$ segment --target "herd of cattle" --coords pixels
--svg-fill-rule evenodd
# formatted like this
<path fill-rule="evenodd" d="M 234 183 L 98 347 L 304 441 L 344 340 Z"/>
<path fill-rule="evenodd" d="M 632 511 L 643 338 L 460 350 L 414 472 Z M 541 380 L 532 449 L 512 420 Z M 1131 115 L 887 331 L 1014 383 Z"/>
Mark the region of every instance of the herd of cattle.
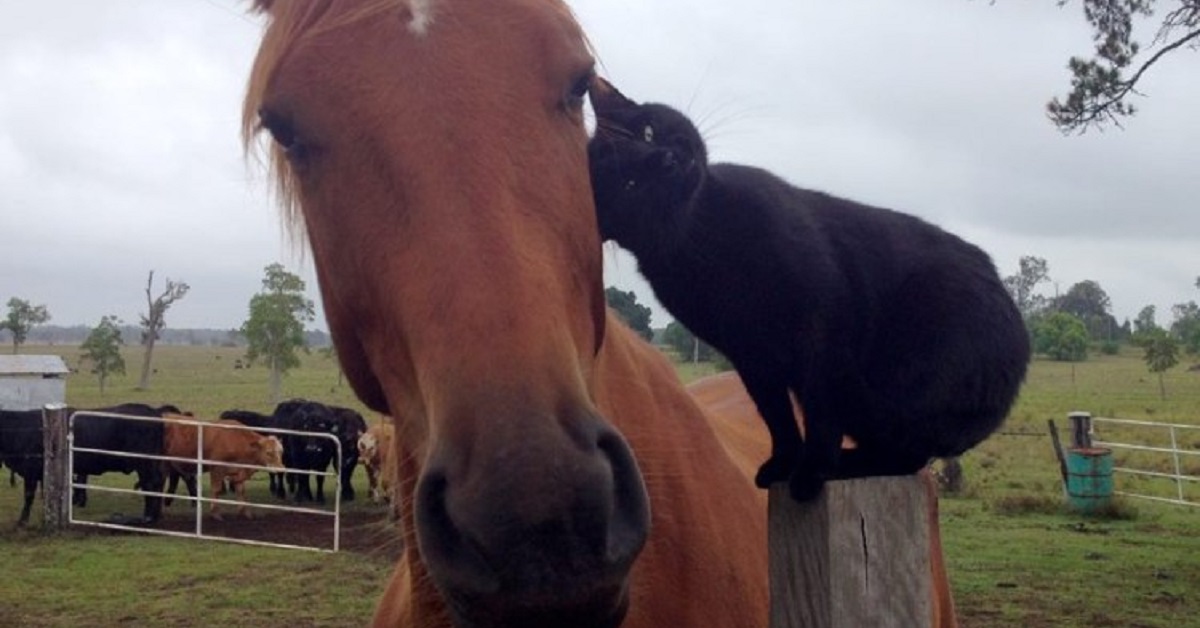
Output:
<path fill-rule="evenodd" d="M 240 464 L 280 470 L 270 473 L 270 493 L 281 499 L 325 502 L 324 471 L 337 464 L 337 449 L 342 452 L 339 470 L 342 500 L 354 500 L 355 492 L 350 479 L 360 460 L 367 470 L 372 496 L 376 501 L 391 493 L 387 478 L 394 474 L 390 443 L 393 426 L 386 422 L 369 428 L 361 415 L 354 410 L 296 398 L 279 404 L 270 415 L 238 409 L 223 412 L 218 421 L 204 422 L 201 430 L 195 417 L 172 406 L 152 407 L 138 402 L 85 410 L 67 409 L 68 415 L 80 414 L 72 421 L 74 483 L 86 484 L 89 476 L 112 472 L 137 475 L 136 489 L 148 492 L 174 494 L 181 479 L 192 496 L 196 495 L 196 454 L 201 449 L 214 498 L 231 489 L 245 503 L 244 484 L 255 471 Z M 43 411 L 0 411 L 0 464 L 24 480 L 24 503 L 17 525 L 26 524 L 38 484 L 43 478 Z M 163 506 L 171 503 L 156 495 L 144 495 L 143 523 L 151 524 L 161 519 Z M 87 490 L 77 487 L 71 492 L 74 506 L 87 506 Z M 79 450 L 102 450 L 135 454 L 123 456 Z M 213 516 L 220 518 L 218 503 L 212 503 Z M 141 417 L 152 420 L 134 420 L 110 415 Z M 185 461 L 162 461 L 163 457 L 189 459 Z M 314 495 L 309 476 L 315 479 L 316 491 Z"/>

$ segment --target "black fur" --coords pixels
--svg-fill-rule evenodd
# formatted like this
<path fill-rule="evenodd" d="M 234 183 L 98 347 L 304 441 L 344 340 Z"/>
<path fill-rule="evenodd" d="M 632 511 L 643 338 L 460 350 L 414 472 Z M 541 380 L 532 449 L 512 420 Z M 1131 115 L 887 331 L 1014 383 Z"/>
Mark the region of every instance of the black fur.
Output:
<path fill-rule="evenodd" d="M 1018 392 L 1030 358 L 1027 332 L 989 257 L 981 249 L 916 217 L 796 187 L 763 170 L 738 164 L 708 164 L 704 142 L 693 124 L 680 112 L 662 105 L 637 105 L 610 88 L 592 90 L 598 129 L 588 148 L 600 235 L 631 251 L 662 304 L 682 323 L 732 360 L 772 435 L 772 454 L 755 478 L 760 487 L 788 479 L 792 496 L 803 501 L 817 496 L 826 479 L 914 473 L 934 457 L 956 456 L 979 443 L 1002 423 Z M 804 412 L 806 434 L 803 441 L 793 415 L 789 391 L 795 394 Z M 859 442 L 857 450 L 840 451 L 843 433 Z"/>

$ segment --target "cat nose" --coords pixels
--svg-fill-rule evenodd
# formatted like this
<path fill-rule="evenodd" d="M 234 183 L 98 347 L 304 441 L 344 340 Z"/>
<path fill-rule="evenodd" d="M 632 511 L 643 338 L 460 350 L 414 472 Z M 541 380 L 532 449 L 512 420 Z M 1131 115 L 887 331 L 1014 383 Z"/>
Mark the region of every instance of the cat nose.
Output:
<path fill-rule="evenodd" d="M 679 160 L 673 151 L 668 150 L 666 151 L 656 151 L 650 158 L 650 165 L 652 168 L 666 172 L 670 172 L 676 170 L 679 164 Z"/>

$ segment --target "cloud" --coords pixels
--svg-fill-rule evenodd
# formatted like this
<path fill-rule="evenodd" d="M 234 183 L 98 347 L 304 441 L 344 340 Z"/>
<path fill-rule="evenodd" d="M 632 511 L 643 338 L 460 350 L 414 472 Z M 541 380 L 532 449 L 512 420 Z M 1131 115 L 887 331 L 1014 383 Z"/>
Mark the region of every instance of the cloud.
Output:
<path fill-rule="evenodd" d="M 1113 297 L 1115 315 L 1132 317 L 1143 304 L 1157 303 L 1161 312 L 1173 302 L 1194 298 L 1192 283 L 1200 268 L 1189 244 L 1200 231 L 1200 212 L 1191 210 L 1200 194 L 1196 127 L 1187 120 L 1200 104 L 1200 86 L 1190 79 L 1194 58 L 1173 59 L 1152 71 L 1141 113 L 1122 130 L 1063 137 L 1042 114 L 1045 102 L 1068 87 L 1067 59 L 1091 49 L 1090 32 L 1078 11 L 1045 4 L 960 2 L 777 3 L 753 0 L 740 4 L 675 2 L 639 3 L 583 2 L 576 6 L 604 63 L 601 71 L 634 99 L 667 102 L 700 120 L 714 158 L 766 167 L 796 184 L 919 215 L 970 238 L 990 253 L 1003 274 L 1014 272 L 1020 255 L 1044 256 L 1064 289 L 1081 280 L 1096 279 Z M 647 299 L 652 293 L 632 276 L 630 262 L 610 266 L 612 276 Z M 655 303 L 655 325 L 664 322 L 667 314 Z"/>
<path fill-rule="evenodd" d="M 1090 50 L 1089 32 L 1078 10 L 1049 3 L 875 0 L 850 3 L 582 0 L 571 3 L 602 61 L 601 71 L 634 99 L 667 102 L 700 120 L 715 157 L 766 167 L 797 184 L 917 214 L 978 242 L 1007 274 L 1025 253 L 1045 257 L 1063 290 L 1084 278 L 1096 280 L 1111 294 L 1118 319 L 1154 302 L 1163 313 L 1174 303 L 1197 297 L 1192 283 L 1200 270 L 1192 243 L 1200 228 L 1200 177 L 1195 177 L 1200 131 L 1191 121 L 1200 106 L 1200 86 L 1193 80 L 1195 56 L 1185 50 L 1170 57 L 1147 77 L 1140 114 L 1124 130 L 1064 138 L 1041 114 L 1045 100 L 1067 88 L 1066 58 Z M 285 242 L 259 169 L 244 164 L 238 139 L 241 94 L 260 34 L 260 20 L 221 0 L 101 2 L 48 0 L 6 4 L 0 26 L 0 219 L 0 300 L 17 296 L 48 305 L 57 323 L 92 324 L 112 312 L 132 322 L 143 307 L 145 273 L 186 280 L 193 291 L 170 312 L 168 325 L 224 328 L 240 325 L 265 265 L 280 260 L 305 276 L 316 299 L 312 270 Z M 653 304 L 655 326 L 669 320 L 625 253 L 606 252 L 607 280 Z"/>

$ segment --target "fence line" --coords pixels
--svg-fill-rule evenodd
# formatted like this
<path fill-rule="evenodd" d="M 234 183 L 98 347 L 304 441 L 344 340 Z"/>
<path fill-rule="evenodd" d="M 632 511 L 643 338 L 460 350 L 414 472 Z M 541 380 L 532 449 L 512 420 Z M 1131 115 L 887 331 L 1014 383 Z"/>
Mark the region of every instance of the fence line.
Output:
<path fill-rule="evenodd" d="M 284 472 L 284 468 L 255 465 L 246 463 L 219 461 L 205 461 L 206 466 L 232 467 L 279 473 Z M 185 458 L 172 456 L 145 454 L 134 452 L 120 452 L 122 457 L 163 461 L 164 462 L 174 462 L 189 463 L 197 461 L 194 457 Z M 287 473 L 310 475 L 318 475 L 329 476 L 334 474 L 328 471 L 317 471 L 297 469 L 287 469 Z M 104 455 L 111 455 L 113 450 L 108 450 L 78 447 L 74 447 L 71 451 L 81 453 L 92 453 Z M 310 435 L 322 435 L 319 433 L 301 432 Z M 230 426 L 216 426 L 220 428 L 230 427 L 232 429 L 241 429 Z M 323 434 L 331 437 L 333 435 Z"/>
<path fill-rule="evenodd" d="M 190 533 L 76 519 L 73 501 L 67 503 L 67 521 L 71 524 L 175 537 L 205 539 L 251 545 L 324 552 L 338 552 L 340 543 L 341 475 L 343 453 L 340 440 L 333 434 L 274 428 L 261 428 L 182 418 L 144 417 L 103 412 L 79 411 L 70 416 L 66 437 L 68 487 L 118 494 L 131 494 L 149 497 L 186 499 L 196 504 L 195 531 Z M 202 477 L 205 465 L 244 468 L 275 473 L 289 473 L 333 478 L 334 511 L 296 506 L 251 503 L 205 496 L 198 480 L 195 496 L 177 496 L 166 492 L 101 486 L 74 482 L 74 456 L 76 452 L 135 459 L 146 459 L 164 462 L 196 463 L 196 480 Z M 204 430 L 215 428 L 298 436 L 332 441 L 335 449 L 334 472 L 284 468 L 274 468 L 257 465 L 205 460 L 203 454 Z M 203 528 L 203 512 L 205 503 L 244 506 L 253 508 L 333 517 L 333 545 L 332 549 L 204 534 Z M 191 425 L 196 427 L 197 452 L 195 458 L 190 458 L 91 448 L 75 447 L 74 429 L 76 417 L 104 417 L 123 420 Z"/>
<path fill-rule="evenodd" d="M 1124 466 L 1115 466 L 1112 472 L 1171 480 L 1175 483 L 1176 494 L 1175 498 L 1171 498 L 1128 491 L 1114 491 L 1115 494 L 1131 497 L 1187 506 L 1200 507 L 1200 502 L 1189 500 L 1184 490 L 1185 482 L 1200 482 L 1200 476 L 1184 474 L 1181 456 L 1200 456 L 1200 450 L 1185 450 L 1180 448 L 1178 435 L 1180 431 L 1194 430 L 1200 434 L 1200 426 L 1123 419 L 1095 417 L 1091 419 L 1092 425 L 1093 445 L 1100 447 L 1106 447 L 1110 449 L 1170 455 L 1174 472 L 1168 473 Z M 1171 447 L 1160 447 L 1117 442 L 1108 440 L 1101 440 L 1097 437 L 1098 427 L 1104 425 L 1125 426 L 1137 429 L 1146 429 L 1167 430 Z"/>

